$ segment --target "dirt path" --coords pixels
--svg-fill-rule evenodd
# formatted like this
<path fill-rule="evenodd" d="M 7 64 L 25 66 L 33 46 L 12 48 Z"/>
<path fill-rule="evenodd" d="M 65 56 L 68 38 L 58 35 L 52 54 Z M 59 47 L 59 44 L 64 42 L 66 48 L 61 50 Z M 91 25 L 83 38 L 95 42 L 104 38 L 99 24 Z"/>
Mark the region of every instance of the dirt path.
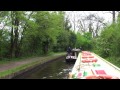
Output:
<path fill-rule="evenodd" d="M 53 57 L 58 57 L 62 55 L 65 55 L 65 53 L 57 53 L 49 56 L 37 57 L 31 58 L 23 59 L 16 61 L 12 61 L 8 63 L 4 64 L 0 64 L 0 72 L 10 69 L 20 66 L 26 64 L 38 61 L 42 61 L 45 62 L 43 60 L 48 58 L 48 59 L 52 57 L 55 58 Z"/>
<path fill-rule="evenodd" d="M 6 70 L 17 67 L 18 66 L 19 66 L 29 63 L 36 61 L 42 60 L 42 59 L 46 57 L 36 57 L 34 58 L 30 58 L 19 61 L 16 61 L 5 64 L 0 64 L 0 72 Z"/>

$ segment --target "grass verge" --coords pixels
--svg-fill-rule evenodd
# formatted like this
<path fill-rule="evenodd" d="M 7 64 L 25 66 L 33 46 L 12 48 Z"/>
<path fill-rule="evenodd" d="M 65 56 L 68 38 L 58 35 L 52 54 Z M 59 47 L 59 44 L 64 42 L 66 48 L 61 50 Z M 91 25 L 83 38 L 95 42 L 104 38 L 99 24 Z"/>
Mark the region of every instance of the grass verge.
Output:
<path fill-rule="evenodd" d="M 45 63 L 46 62 L 61 56 L 65 55 L 65 53 L 55 53 L 57 54 L 47 55 L 49 56 L 44 56 L 44 58 L 40 60 L 36 61 L 33 61 L 27 64 L 25 64 L 18 66 L 15 68 L 10 69 L 0 72 L 0 78 L 5 77 L 5 76 L 13 74 L 20 71 L 28 68 L 34 66 Z"/>
<path fill-rule="evenodd" d="M 110 62 L 120 68 L 120 64 L 119 60 L 120 62 L 120 57 L 110 57 L 105 59 Z"/>

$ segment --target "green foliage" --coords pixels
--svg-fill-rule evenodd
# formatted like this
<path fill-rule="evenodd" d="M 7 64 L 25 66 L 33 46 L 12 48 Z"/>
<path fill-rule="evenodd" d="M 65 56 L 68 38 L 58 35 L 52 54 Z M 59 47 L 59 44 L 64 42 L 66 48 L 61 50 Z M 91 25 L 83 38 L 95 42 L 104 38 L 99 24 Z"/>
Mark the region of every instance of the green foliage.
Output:
<path fill-rule="evenodd" d="M 8 57 L 9 47 L 9 37 L 8 39 L 9 32 L 5 30 L 0 30 L 0 60 L 2 60 L 5 56 Z"/>
<path fill-rule="evenodd" d="M 96 43 L 97 43 L 97 47 L 94 49 L 98 49 L 99 47 L 99 51 L 98 52 L 102 55 L 100 56 L 107 57 L 114 55 L 119 55 L 120 54 L 118 50 L 120 50 L 119 47 L 119 41 L 120 37 L 119 34 L 120 36 L 119 30 L 119 26 L 115 24 L 113 24 L 111 25 L 106 27 L 102 33 L 101 34 L 101 35 L 98 39 Z"/>
<path fill-rule="evenodd" d="M 71 27 L 72 27 L 68 18 L 66 18 L 65 21 L 65 30 L 66 30 L 70 31 Z"/>
<path fill-rule="evenodd" d="M 82 47 L 83 50 L 91 50 L 92 48 L 92 35 L 89 33 L 84 33 L 84 35 L 82 35 L 78 33 L 77 32 L 77 37 L 76 46 L 77 48 Z"/>
<path fill-rule="evenodd" d="M 70 45 L 73 49 L 74 48 L 77 40 L 76 34 L 74 32 L 70 32 L 69 41 L 69 47 Z"/>
<path fill-rule="evenodd" d="M 60 32 L 58 37 L 57 38 L 57 43 L 55 47 L 54 45 L 55 51 L 63 51 L 66 50 L 67 46 L 68 48 L 69 43 L 69 39 L 70 33 L 66 31 L 61 31 L 63 32 Z M 56 50 L 56 49 L 57 49 L 58 50 Z"/>
<path fill-rule="evenodd" d="M 93 42 L 91 43 L 94 43 L 94 47 L 93 50 L 94 48 L 93 52 L 94 51 L 111 62 L 112 63 L 118 66 L 120 66 L 119 64 L 120 60 L 119 58 L 120 52 L 120 45 L 119 47 L 120 43 L 120 20 L 119 17 L 117 23 L 114 23 L 105 27 L 102 31 L 101 35 L 97 38 L 93 39 Z"/>
<path fill-rule="evenodd" d="M 74 48 L 76 43 L 77 38 L 75 33 L 70 30 L 72 28 L 68 19 L 65 19 L 64 15 L 65 15 L 63 11 L 55 11 L 51 12 L 47 11 L 1 11 L 0 14 L 0 19 L 1 23 L 4 23 L 4 27 L 1 31 L 0 29 L 0 59 L 8 57 L 15 58 L 17 53 L 17 57 L 27 56 L 36 55 L 41 55 L 50 53 L 54 51 L 65 51 L 68 46 L 70 46 Z"/>

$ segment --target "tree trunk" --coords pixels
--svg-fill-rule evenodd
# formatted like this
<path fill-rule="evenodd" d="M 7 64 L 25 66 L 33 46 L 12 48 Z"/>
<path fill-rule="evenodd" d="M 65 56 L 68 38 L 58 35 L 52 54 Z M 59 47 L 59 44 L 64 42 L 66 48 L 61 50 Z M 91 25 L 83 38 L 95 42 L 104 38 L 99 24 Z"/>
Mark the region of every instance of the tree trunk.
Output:
<path fill-rule="evenodd" d="M 113 12 L 113 23 L 115 23 L 115 11 L 111 11 Z"/>
<path fill-rule="evenodd" d="M 97 22 L 95 33 L 95 37 L 98 37 L 98 33 L 99 27 L 99 22 Z"/>
<path fill-rule="evenodd" d="M 48 48 L 49 42 L 47 41 L 45 42 L 43 42 L 43 53 L 46 54 L 47 54 L 48 50 Z"/>
<path fill-rule="evenodd" d="M 1 42 L 2 35 L 2 31 L 0 31 L 0 61 L 2 58 L 2 51 L 1 53 L 2 49 L 2 40 Z"/>
<path fill-rule="evenodd" d="M 11 45 L 10 49 L 11 55 L 10 54 L 11 58 L 14 56 L 14 51 L 13 53 L 14 49 L 14 45 L 13 36 L 13 28 L 12 26 L 11 35 Z"/>
<path fill-rule="evenodd" d="M 89 26 L 89 31 L 92 35 L 93 32 L 92 27 L 92 23 L 90 21 Z"/>
<path fill-rule="evenodd" d="M 23 44 L 24 33 L 26 30 L 28 26 L 28 22 L 27 24 L 26 22 L 23 28 L 23 31 L 22 32 L 20 41 L 19 46 L 19 51 L 18 49 L 19 52 L 20 57 L 22 55 L 21 50 L 21 48 Z M 28 17 L 29 18 L 27 19 L 28 21 L 31 17 L 33 13 L 33 10 Z"/>
<path fill-rule="evenodd" d="M 14 37 L 13 33 L 14 29 L 13 27 L 14 23 L 13 16 L 13 12 L 11 10 L 11 16 L 12 22 L 11 35 L 11 39 L 10 52 L 10 56 L 11 58 L 14 57 Z"/>
<path fill-rule="evenodd" d="M 19 35 L 18 31 L 19 21 L 17 16 L 18 14 L 16 12 L 15 24 L 16 28 L 15 26 L 15 32 L 14 30 L 15 36 L 14 42 L 15 48 L 15 57 L 18 57 L 19 53 L 19 51 L 18 47 L 19 49 L 18 44 L 18 39 Z"/>
<path fill-rule="evenodd" d="M 74 22 L 73 20 L 74 26 L 74 32 L 76 29 L 75 18 L 75 13 L 74 15 Z"/>

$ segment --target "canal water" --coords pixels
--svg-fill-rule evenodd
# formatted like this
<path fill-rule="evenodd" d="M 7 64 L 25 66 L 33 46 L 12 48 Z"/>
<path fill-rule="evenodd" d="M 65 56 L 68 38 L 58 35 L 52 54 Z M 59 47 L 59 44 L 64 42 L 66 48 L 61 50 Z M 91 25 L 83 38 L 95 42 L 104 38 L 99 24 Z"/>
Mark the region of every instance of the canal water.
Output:
<path fill-rule="evenodd" d="M 66 63 L 65 61 L 65 57 L 61 57 L 63 58 L 60 58 L 56 60 L 46 64 L 41 67 L 39 67 L 35 70 L 31 71 L 31 74 L 29 71 L 28 75 L 26 71 L 26 73 L 22 75 L 22 74 L 18 76 L 14 77 L 14 79 L 67 79 L 68 77 L 68 73 L 72 70 L 74 63 Z"/>

